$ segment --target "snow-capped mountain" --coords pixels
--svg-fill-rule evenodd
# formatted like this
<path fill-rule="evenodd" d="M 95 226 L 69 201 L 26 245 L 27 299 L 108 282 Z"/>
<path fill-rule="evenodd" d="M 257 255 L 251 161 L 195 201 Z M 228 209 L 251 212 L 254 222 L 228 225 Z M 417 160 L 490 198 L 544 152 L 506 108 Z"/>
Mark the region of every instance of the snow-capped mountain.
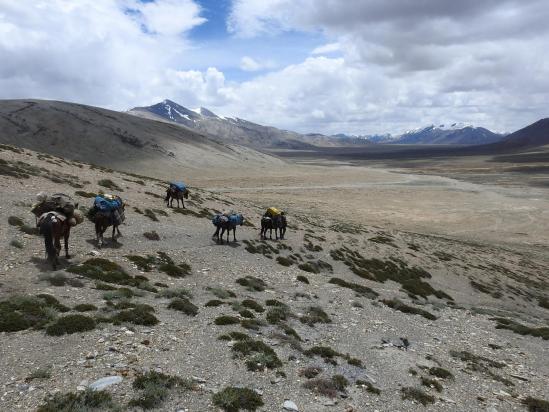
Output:
<path fill-rule="evenodd" d="M 462 123 L 454 123 L 450 124 L 432 125 L 422 128 L 408 131 L 398 137 L 389 143 L 402 144 L 424 144 L 459 145 L 479 145 L 492 143 L 500 141 L 505 137 L 505 135 L 494 133 L 487 129 Z"/>
<path fill-rule="evenodd" d="M 243 119 L 219 116 L 211 111 L 203 107 L 191 110 L 170 100 L 165 100 L 154 105 L 145 107 L 138 107 L 131 109 L 128 113 L 140 116 L 178 123 L 207 135 L 214 136 L 228 143 L 238 144 L 255 148 L 266 148 L 307 149 L 317 146 L 332 146 L 353 144 L 352 142 L 342 140 L 329 136 L 317 134 L 310 134 L 306 135 L 276 128 L 257 124 Z"/>

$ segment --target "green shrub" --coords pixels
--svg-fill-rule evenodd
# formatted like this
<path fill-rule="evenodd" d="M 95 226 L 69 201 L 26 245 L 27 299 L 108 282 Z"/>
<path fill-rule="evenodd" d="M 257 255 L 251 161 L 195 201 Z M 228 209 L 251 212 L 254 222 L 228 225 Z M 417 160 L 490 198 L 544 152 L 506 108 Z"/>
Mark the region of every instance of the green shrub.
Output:
<path fill-rule="evenodd" d="M 424 377 L 421 377 L 421 384 L 424 386 L 431 388 L 431 387 L 435 389 L 436 391 L 441 392 L 442 392 L 443 388 L 441 384 L 436 380 Z"/>
<path fill-rule="evenodd" d="M 58 319 L 52 324 L 46 328 L 46 334 L 52 336 L 60 336 L 66 334 L 70 334 L 87 331 L 95 329 L 96 325 L 94 318 L 82 315 L 76 314 L 74 315 L 67 315 Z"/>
<path fill-rule="evenodd" d="M 256 312 L 261 313 L 265 311 L 265 309 L 259 303 L 255 301 L 250 299 L 246 299 L 241 302 L 242 306 L 253 310 Z"/>
<path fill-rule="evenodd" d="M 191 273 L 191 268 L 189 264 L 183 263 L 177 265 L 169 263 L 166 263 L 159 265 L 158 270 L 167 274 L 168 276 L 176 278 L 183 278 Z"/>
<path fill-rule="evenodd" d="M 186 298 L 177 298 L 172 300 L 168 306 L 169 309 L 180 311 L 190 316 L 196 316 L 198 313 L 198 307 L 196 306 Z"/>
<path fill-rule="evenodd" d="M 31 328 L 39 329 L 55 318 L 56 313 L 59 309 L 68 310 L 55 299 L 52 300 L 43 295 L 43 297 L 23 296 L 13 296 L 4 301 L 0 301 L 0 332 L 14 332 Z"/>
<path fill-rule="evenodd" d="M 217 307 L 223 305 L 225 302 L 222 301 L 217 299 L 215 299 L 208 301 L 205 305 L 205 307 Z"/>
<path fill-rule="evenodd" d="M 8 219 L 8 224 L 12 226 L 15 226 L 20 227 L 24 225 L 25 224 L 23 220 L 21 218 L 14 216 L 9 216 Z"/>
<path fill-rule="evenodd" d="M 527 407 L 529 412 L 549 412 L 549 402 L 547 401 L 529 396 L 522 400 L 522 404 L 523 404 Z"/>
<path fill-rule="evenodd" d="M 302 275 L 299 275 L 295 278 L 299 281 L 306 284 L 310 284 L 310 283 L 307 277 Z"/>
<path fill-rule="evenodd" d="M 240 319 L 233 316 L 223 315 L 218 317 L 217 317 L 214 322 L 217 325 L 227 325 L 236 324 L 240 323 Z"/>
<path fill-rule="evenodd" d="M 529 335 L 535 337 L 540 337 L 545 340 L 549 340 L 549 327 L 538 327 L 540 328 L 526 326 L 514 321 L 508 319 L 502 318 L 493 318 L 490 320 L 494 320 L 497 322 L 496 329 L 506 329 L 511 331 L 517 334 L 523 335 Z"/>
<path fill-rule="evenodd" d="M 150 209 L 145 209 L 144 213 L 143 214 L 151 220 L 157 222 L 160 220 L 157 218 L 155 213 Z"/>
<path fill-rule="evenodd" d="M 120 192 L 123 192 L 123 189 L 116 184 L 116 183 L 109 179 L 102 179 L 98 181 L 98 185 L 113 190 Z"/>
<path fill-rule="evenodd" d="M 390 300 L 382 300 L 382 304 L 383 303 L 391 308 L 401 312 L 420 315 L 429 320 L 437 320 L 436 316 L 424 310 L 407 305 L 399 300 L 395 298 Z"/>
<path fill-rule="evenodd" d="M 210 292 L 215 296 L 220 299 L 236 298 L 236 294 L 233 292 L 229 290 L 215 287 L 207 287 L 206 290 Z"/>
<path fill-rule="evenodd" d="M 113 402 L 111 395 L 105 391 L 95 391 L 87 388 L 85 391 L 64 393 L 57 393 L 52 397 L 46 399 L 44 404 L 38 407 L 37 412 L 80 412 L 103 411 L 114 410 L 118 409 L 117 405 Z"/>
<path fill-rule="evenodd" d="M 153 230 L 154 231 L 145 232 L 144 231 L 143 236 L 149 240 L 154 241 L 160 241 L 160 237 L 158 233 L 157 232 Z"/>
<path fill-rule="evenodd" d="M 425 406 L 435 402 L 435 398 L 432 396 L 426 393 L 422 390 L 418 388 L 406 387 L 401 388 L 402 395 L 402 399 L 416 401 L 420 403 Z"/>
<path fill-rule="evenodd" d="M 356 283 L 348 282 L 343 279 L 337 278 L 330 278 L 329 283 L 337 285 L 341 287 L 350 289 L 354 291 L 358 295 L 373 299 L 379 296 L 379 294 L 370 288 Z"/>
<path fill-rule="evenodd" d="M 97 310 L 97 307 L 92 304 L 78 304 L 73 308 L 75 311 L 82 312 L 94 311 Z"/>
<path fill-rule="evenodd" d="M 247 277 L 239 278 L 235 282 L 245 287 L 248 290 L 252 292 L 259 291 L 263 291 L 266 289 L 267 285 L 263 280 L 252 276 L 245 276 Z"/>
<path fill-rule="evenodd" d="M 94 198 L 96 197 L 96 193 L 89 192 L 83 191 L 77 191 L 76 190 L 75 195 L 86 198 Z"/>
<path fill-rule="evenodd" d="M 331 323 L 331 320 L 327 313 L 323 311 L 321 307 L 315 306 L 310 306 L 307 310 L 306 314 L 300 318 L 301 322 L 308 325 L 308 326 L 313 327 L 317 323 Z"/>
<path fill-rule="evenodd" d="M 258 408 L 264 405 L 261 395 L 254 391 L 248 388 L 226 387 L 221 391 L 213 395 L 212 400 L 214 404 L 227 412 L 237 412 L 242 409 L 245 410 L 254 411 Z"/>
<path fill-rule="evenodd" d="M 117 264 L 106 259 L 100 258 L 92 258 L 79 265 L 74 265 L 67 268 L 67 271 L 73 273 L 92 279 L 104 282 L 125 285 L 136 285 L 138 282 L 121 267 Z"/>
<path fill-rule="evenodd" d="M 175 298 L 186 298 L 190 299 L 193 297 L 192 293 L 188 290 L 184 288 L 174 288 L 172 289 L 165 289 L 160 292 L 158 296 L 164 298 L 172 299 Z"/>
<path fill-rule="evenodd" d="M 140 306 L 133 309 L 120 312 L 113 317 L 114 321 L 122 323 L 130 323 L 138 325 L 151 326 L 158 324 L 159 320 L 154 316 L 148 308 Z"/>
<path fill-rule="evenodd" d="M 429 374 L 430 374 L 439 378 L 444 379 L 453 379 L 453 374 L 447 370 L 443 368 L 439 367 L 431 367 L 429 370 Z"/>
<path fill-rule="evenodd" d="M 133 407 L 140 407 L 146 410 L 158 408 L 165 400 L 168 396 L 170 390 L 176 389 L 189 390 L 193 389 L 194 383 L 192 380 L 186 380 L 179 377 L 168 375 L 154 371 L 150 371 L 145 374 L 138 375 L 135 379 L 132 385 L 134 389 L 140 391 L 139 397 L 131 400 L 128 404 Z"/>
<path fill-rule="evenodd" d="M 18 249 L 22 249 L 24 248 L 24 244 L 20 241 L 16 239 L 14 239 L 10 241 L 10 246 L 14 247 Z"/>

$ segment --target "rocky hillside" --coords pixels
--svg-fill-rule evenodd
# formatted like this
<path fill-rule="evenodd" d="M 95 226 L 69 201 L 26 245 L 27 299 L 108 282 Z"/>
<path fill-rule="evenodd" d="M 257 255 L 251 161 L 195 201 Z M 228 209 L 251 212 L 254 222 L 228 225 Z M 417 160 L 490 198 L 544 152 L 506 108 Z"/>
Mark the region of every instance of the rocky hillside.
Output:
<path fill-rule="evenodd" d="M 314 148 L 314 146 L 328 147 L 366 144 L 366 141 L 352 138 L 341 138 L 316 134 L 301 134 L 255 123 L 236 117 L 225 117 L 219 116 L 207 109 L 203 108 L 192 110 L 170 100 L 166 100 L 151 106 L 133 108 L 128 112 L 137 116 L 171 122 L 183 125 L 206 135 L 215 136 L 228 143 L 241 145 L 259 149 L 288 149 L 301 150 Z"/>
<path fill-rule="evenodd" d="M 461 124 L 452 124 L 450 125 L 431 125 L 417 130 L 409 131 L 394 139 L 386 142 L 395 144 L 434 145 L 480 145 L 494 143 L 504 139 L 505 135 L 495 133 L 485 128 Z"/>
<path fill-rule="evenodd" d="M 127 114 L 79 104 L 52 101 L 30 100 L 0 100 L 0 143 L 15 144 L 19 146 L 79 161 L 85 161 L 102 166 L 137 173 L 145 170 L 157 176 L 170 177 L 181 175 L 183 170 L 194 169 L 233 167 L 246 161 L 250 168 L 263 166 L 281 161 L 245 147 L 232 145 L 173 124 L 135 117 Z"/>
<path fill-rule="evenodd" d="M 249 410 L 274 411 L 380 411 L 547 410 L 549 397 L 548 328 L 549 311 L 546 257 L 499 247 L 359 225 L 328 216 L 290 215 L 286 240 L 259 241 L 257 224 L 265 206 L 192 186 L 187 210 L 166 208 L 161 198 L 166 184 L 158 179 L 105 170 L 87 164 L 8 146 L 0 146 L 0 219 L 3 223 L 0 276 L 0 381 L 2 410 L 57 411 L 75 403 L 83 410 L 140 410 L 154 407 L 164 411 Z M 97 250 L 92 223 L 87 221 L 73 230 L 70 240 L 71 260 L 62 259 L 62 269 L 53 273 L 44 260 L 43 240 L 34 233 L 34 217 L 28 212 L 37 191 L 69 193 L 86 209 L 97 191 L 118 192 L 128 203 L 121 238 Z M 221 245 L 212 240 L 211 213 L 228 207 L 242 212 L 248 222 L 237 230 L 237 242 Z"/>

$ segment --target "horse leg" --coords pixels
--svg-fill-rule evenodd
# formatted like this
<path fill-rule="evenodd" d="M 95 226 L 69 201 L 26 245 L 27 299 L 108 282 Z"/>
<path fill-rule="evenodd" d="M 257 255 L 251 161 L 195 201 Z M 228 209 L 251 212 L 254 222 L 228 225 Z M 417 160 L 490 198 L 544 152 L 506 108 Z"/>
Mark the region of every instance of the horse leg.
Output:
<path fill-rule="evenodd" d="M 111 237 L 113 242 L 115 243 L 117 242 L 115 234 L 116 230 L 116 225 L 113 224 L 112 232 L 112 236 Z"/>
<path fill-rule="evenodd" d="M 221 232 L 219 237 L 218 238 L 218 243 L 219 241 L 222 245 L 224 243 L 223 238 L 224 234 L 226 229 L 223 227 L 221 227 Z"/>
<path fill-rule="evenodd" d="M 236 228 L 237 227 L 233 228 L 233 239 L 235 243 L 236 241 Z"/>
<path fill-rule="evenodd" d="M 64 241 L 65 255 L 66 259 L 70 259 L 72 257 L 69 255 L 68 240 L 69 242 L 70 232 L 70 225 L 65 232 L 64 235 Z"/>
<path fill-rule="evenodd" d="M 186 209 L 184 202 L 184 199 L 181 199 L 182 203 L 182 208 L 185 209 Z"/>
<path fill-rule="evenodd" d="M 216 230 L 212 236 L 212 238 L 219 238 L 219 236 L 220 226 L 216 226 Z"/>

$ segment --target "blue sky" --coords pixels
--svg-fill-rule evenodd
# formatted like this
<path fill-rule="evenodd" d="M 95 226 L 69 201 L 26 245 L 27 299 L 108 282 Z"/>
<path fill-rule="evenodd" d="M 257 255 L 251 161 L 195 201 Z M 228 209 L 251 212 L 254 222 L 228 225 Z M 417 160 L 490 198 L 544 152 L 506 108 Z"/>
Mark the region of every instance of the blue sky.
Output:
<path fill-rule="evenodd" d="M 458 2 L 431 0 L 171 0 L 0 0 L 0 98 L 39 98 L 65 100 L 121 110 L 151 104 L 168 98 L 188 107 L 204 106 L 218 113 L 301 132 L 365 134 L 401 132 L 431 124 L 468 123 L 499 131 L 513 131 L 546 116 L 549 103 L 549 5 L 546 0 L 462 0 Z"/>

